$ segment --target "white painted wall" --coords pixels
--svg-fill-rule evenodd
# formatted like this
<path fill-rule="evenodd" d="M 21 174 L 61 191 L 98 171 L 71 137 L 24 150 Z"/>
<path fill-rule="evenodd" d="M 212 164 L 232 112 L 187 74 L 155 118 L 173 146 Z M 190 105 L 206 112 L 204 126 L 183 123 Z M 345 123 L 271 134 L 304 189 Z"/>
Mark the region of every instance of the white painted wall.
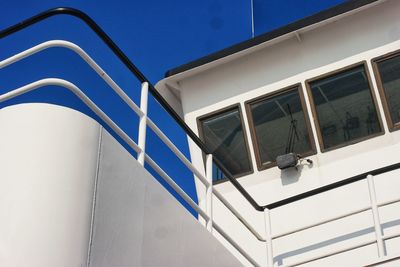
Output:
<path fill-rule="evenodd" d="M 52 105 L 42 104 L 26 104 L 6 107 L 0 110 L 0 246 L 0 266 L 14 267 L 29 266 L 33 267 L 54 266 L 86 266 L 88 251 L 95 179 L 96 176 L 100 128 L 99 124 L 78 112 Z"/>
<path fill-rule="evenodd" d="M 53 105 L 36 103 L 11 106 L 0 109 L 0 267 L 74 267 L 93 266 L 144 267 L 163 266 L 167 267 L 184 266 L 201 267 L 205 266 L 226 267 L 241 266 L 240 262 L 193 217 L 124 147 L 97 122 L 83 114 L 68 108 Z"/>
<path fill-rule="evenodd" d="M 305 90 L 305 80 L 363 61 L 367 61 L 374 93 L 379 96 L 374 76 L 372 72 L 371 59 L 389 52 L 400 49 L 400 1 L 388 0 L 312 30 L 300 31 L 301 43 L 293 36 L 287 36 L 280 41 L 272 42 L 248 51 L 166 79 L 160 82 L 159 86 L 170 83 L 180 90 L 181 103 L 185 121 L 194 131 L 198 132 L 196 118 L 213 111 L 239 103 L 242 108 L 245 130 L 248 136 L 249 146 L 254 173 L 238 180 L 259 203 L 263 205 L 376 168 L 399 162 L 400 131 L 389 133 L 379 97 L 378 98 L 378 110 L 382 117 L 385 134 L 362 142 L 321 154 L 316 136 L 316 130 L 312 120 L 312 129 L 318 152 L 315 156 L 310 157 L 314 162 L 313 168 L 305 167 L 298 172 L 292 171 L 281 172 L 277 167 L 261 171 L 257 169 L 244 102 L 254 98 L 298 83 L 302 84 L 309 115 L 311 119 L 310 101 Z M 359 207 L 368 202 L 368 195 L 365 191 L 365 182 L 316 197 L 272 211 L 273 233 L 291 229 Z M 338 222 L 328 225 L 324 228 L 318 228 L 274 242 L 274 254 L 285 263 L 304 257 L 309 257 L 322 251 L 344 246 L 345 242 L 356 242 L 371 235 L 370 233 L 339 243 L 332 242 L 328 244 L 320 242 L 346 234 L 350 234 L 371 227 L 370 213 L 366 212 L 348 221 Z M 229 231 L 260 263 L 265 262 L 265 246 L 260 242 L 256 241 L 240 223 L 223 207 L 216 202 L 214 209 L 215 220 L 225 226 Z M 254 210 L 233 187 L 230 183 L 226 182 L 216 186 L 253 224 L 262 234 L 264 231 L 263 215 Z M 364 264 L 376 257 L 376 244 L 335 257 L 347 262 L 351 259 L 357 259 L 354 264 Z M 384 196 L 390 188 L 393 197 L 400 197 L 400 186 L 391 173 L 392 179 L 377 179 L 376 183 L 382 185 L 377 195 Z M 382 218 L 396 220 L 390 231 L 398 231 L 398 222 L 400 211 L 400 206 L 393 206 L 391 211 L 380 210 Z M 189 141 L 193 163 L 202 168 L 203 163 L 201 152 L 193 143 Z M 396 238 L 386 244 L 392 243 L 390 253 L 399 253 Z M 203 188 L 198 186 L 198 196 L 201 202 L 204 195 Z M 337 266 L 338 262 L 329 264 L 329 258 L 324 260 L 324 266 Z M 306 247 L 313 244 L 315 251 L 308 251 Z M 314 266 L 321 266 L 322 262 L 316 262 Z"/>
<path fill-rule="evenodd" d="M 103 129 L 101 139 L 101 150 L 100 155 L 93 228 L 93 234 L 89 267 L 152 267 L 156 266 L 173 267 L 179 266 L 202 267 L 206 266 L 225 267 L 240 266 L 240 262 L 216 239 L 146 170 L 108 133 Z"/>

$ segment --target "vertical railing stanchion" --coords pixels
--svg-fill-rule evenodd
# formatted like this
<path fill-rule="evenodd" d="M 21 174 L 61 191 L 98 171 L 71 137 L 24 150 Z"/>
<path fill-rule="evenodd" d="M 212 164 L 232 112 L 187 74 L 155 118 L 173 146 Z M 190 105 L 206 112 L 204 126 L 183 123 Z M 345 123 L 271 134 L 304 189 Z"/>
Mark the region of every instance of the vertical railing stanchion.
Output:
<path fill-rule="evenodd" d="M 271 221 L 270 214 L 270 210 L 267 208 L 265 208 L 264 211 L 265 228 L 266 250 L 267 250 L 266 257 L 266 266 L 269 267 L 273 267 L 273 257 L 272 238 Z"/>
<path fill-rule="evenodd" d="M 376 195 L 374 182 L 373 180 L 373 176 L 368 174 L 367 179 L 369 192 L 371 204 L 372 209 L 371 207 L 374 223 L 375 232 L 377 243 L 378 249 L 378 253 L 379 257 L 381 257 L 385 256 L 385 248 L 383 238 L 383 234 L 382 227 L 380 221 L 378 208 Z"/>
<path fill-rule="evenodd" d="M 148 97 L 148 91 L 149 85 L 147 82 L 143 82 L 141 87 L 141 91 L 140 108 L 143 113 L 140 117 L 139 125 L 138 140 L 138 145 L 141 150 L 138 154 L 137 159 L 139 163 L 144 167 L 145 155 L 146 131 L 147 125 L 147 119 Z"/>
<path fill-rule="evenodd" d="M 213 183 L 212 179 L 213 173 L 213 158 L 212 154 L 207 154 L 206 157 L 206 176 L 207 180 L 209 183 L 208 187 L 206 187 L 206 199 L 205 197 L 206 203 L 206 213 L 209 217 L 209 219 L 206 223 L 206 227 L 209 232 L 212 232 L 213 226 L 212 228 L 213 214 L 212 200 L 213 196 Z"/>

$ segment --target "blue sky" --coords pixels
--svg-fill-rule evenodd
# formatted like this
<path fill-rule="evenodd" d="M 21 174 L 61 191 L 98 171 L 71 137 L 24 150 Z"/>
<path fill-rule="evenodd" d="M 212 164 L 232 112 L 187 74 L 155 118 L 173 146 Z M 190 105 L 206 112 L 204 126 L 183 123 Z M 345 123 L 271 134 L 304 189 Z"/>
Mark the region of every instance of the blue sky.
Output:
<path fill-rule="evenodd" d="M 0 30 L 52 7 L 67 6 L 81 9 L 94 19 L 153 84 L 162 79 L 165 72 L 171 68 L 248 39 L 252 37 L 251 1 L 239 0 L 204 0 L 200 1 L 168 0 L 151 0 L 145 1 L 131 0 L 97 1 L 79 0 L 14 0 L 0 2 Z M 80 58 L 69 51 L 59 48 L 52 48 L 6 68 L 0 70 L 0 94 L 42 78 L 54 77 L 66 79 L 81 87 L 111 118 L 135 140 L 137 140 L 138 118 L 111 91 L 107 86 Z M 126 92 L 135 102 L 139 104 L 140 84 L 125 68 L 110 51 L 83 23 L 72 17 L 66 16 L 56 16 L 21 32 L 0 40 L 0 61 L 44 41 L 55 39 L 68 40 L 81 46 Z M 343 0 L 254 0 L 254 22 L 255 34 L 258 35 L 345 1 Z M 154 134 L 149 131 L 147 151 L 177 182 L 184 189 L 197 201 L 192 175 Z M 96 118 L 76 97 L 64 89 L 51 87 L 40 90 L 1 104 L 0 108 L 4 106 L 22 102 L 42 102 L 53 103 L 74 108 Z M 184 133 L 151 96 L 149 106 L 149 115 L 188 157 L 189 155 Z"/>

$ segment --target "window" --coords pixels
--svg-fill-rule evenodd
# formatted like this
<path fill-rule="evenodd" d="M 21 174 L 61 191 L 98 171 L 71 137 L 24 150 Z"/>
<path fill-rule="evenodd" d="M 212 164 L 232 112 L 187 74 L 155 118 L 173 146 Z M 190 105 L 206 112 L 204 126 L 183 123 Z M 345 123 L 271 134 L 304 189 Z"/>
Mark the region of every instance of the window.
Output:
<path fill-rule="evenodd" d="M 313 104 L 314 114 L 317 118 L 318 122 L 319 134 L 320 142 L 322 146 L 322 150 L 330 149 L 361 141 L 376 135 L 382 131 L 380 120 L 376 111 L 376 107 L 370 86 L 368 75 L 363 64 L 358 66 L 339 71 L 333 74 L 329 74 L 309 82 L 309 91 Z"/>
<path fill-rule="evenodd" d="M 301 93 L 301 87 L 299 85 L 288 89 L 284 89 L 277 93 L 252 100 L 247 103 L 247 108 L 249 116 L 253 142 L 256 152 L 259 169 L 264 169 L 268 167 L 275 166 L 277 156 L 293 152 L 305 156 L 315 152 L 314 142 L 310 133 L 310 125 L 304 112 L 305 108 Z"/>
<path fill-rule="evenodd" d="M 375 60 L 375 72 L 382 100 L 383 105 L 388 122 L 390 130 L 396 129 L 400 129 L 400 53 L 396 52 L 385 56 Z"/>
<path fill-rule="evenodd" d="M 199 120 L 199 124 L 202 138 L 206 144 L 212 151 L 212 152 L 233 176 L 236 177 L 248 174 L 252 172 L 252 169 L 242 122 L 239 106 L 229 108 L 201 118 Z M 217 175 L 214 180 L 224 179 L 223 175 Z M 216 173 L 219 169 L 214 169 Z"/>

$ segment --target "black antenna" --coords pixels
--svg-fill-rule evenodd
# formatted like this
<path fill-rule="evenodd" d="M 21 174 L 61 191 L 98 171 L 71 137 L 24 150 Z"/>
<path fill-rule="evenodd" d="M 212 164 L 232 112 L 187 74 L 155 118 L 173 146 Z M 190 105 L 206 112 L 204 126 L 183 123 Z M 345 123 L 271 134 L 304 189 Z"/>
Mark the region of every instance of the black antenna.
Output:
<path fill-rule="evenodd" d="M 299 139 L 297 131 L 297 120 L 294 119 L 292 114 L 291 109 L 289 104 L 287 104 L 288 111 L 290 116 L 290 121 L 289 132 L 286 146 L 285 153 L 287 154 L 293 152 L 296 139 L 298 142 L 299 140 Z"/>

